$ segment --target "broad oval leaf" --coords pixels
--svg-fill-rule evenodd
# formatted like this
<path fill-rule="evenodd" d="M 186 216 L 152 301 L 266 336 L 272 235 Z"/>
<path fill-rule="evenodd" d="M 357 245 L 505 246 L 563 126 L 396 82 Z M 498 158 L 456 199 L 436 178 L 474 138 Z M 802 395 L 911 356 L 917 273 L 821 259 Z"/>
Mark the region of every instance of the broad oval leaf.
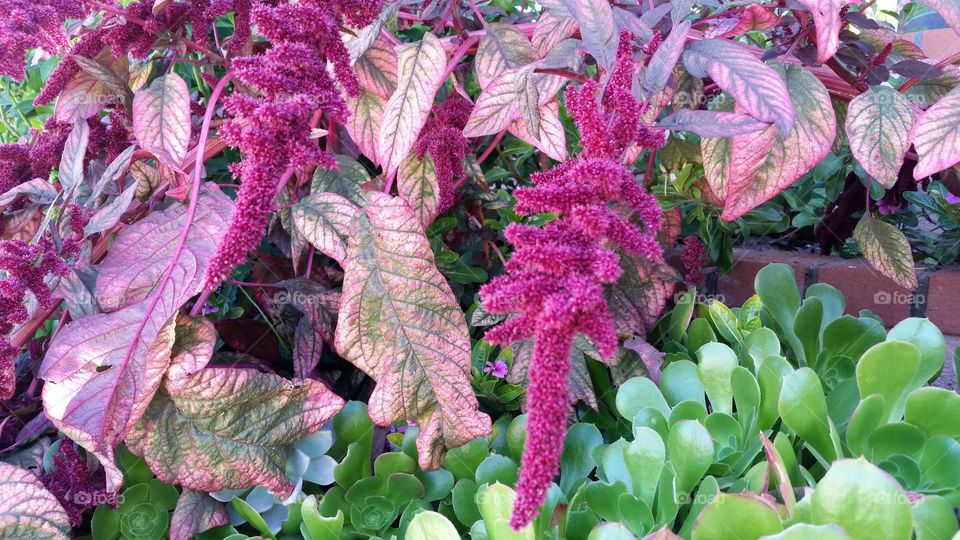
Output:
<path fill-rule="evenodd" d="M 184 489 L 179 498 L 172 516 L 170 526 L 170 540 L 188 540 L 200 533 L 215 527 L 228 524 L 230 520 L 225 507 L 222 503 L 212 498 L 209 494 L 188 489 Z"/>
<path fill-rule="evenodd" d="M 687 36 L 691 28 L 691 22 L 682 20 L 659 46 L 650 59 L 647 67 L 643 75 L 642 88 L 647 95 L 653 95 L 660 91 L 666 84 L 683 51 Z"/>
<path fill-rule="evenodd" d="M 288 447 L 316 431 L 342 408 L 344 402 L 319 381 L 308 379 L 295 383 L 271 373 L 262 373 L 254 368 L 206 367 L 195 374 L 179 379 L 167 378 L 163 391 L 159 392 L 128 439 L 131 449 L 142 455 L 156 476 L 165 483 L 179 484 L 186 488 L 208 492 L 224 489 L 240 489 L 261 485 L 282 498 L 289 496 L 294 487 L 285 474 Z"/>
<path fill-rule="evenodd" d="M 191 130 L 189 89 L 185 81 L 173 72 L 153 81 L 147 89 L 142 90 L 135 94 L 133 102 L 133 131 L 142 148 L 152 153 L 167 164 L 175 168 L 179 168 L 186 154 Z"/>
<path fill-rule="evenodd" d="M 112 311 L 150 296 L 160 284 L 169 264 L 187 216 L 187 205 L 175 204 L 160 212 L 155 212 L 125 229 L 117 238 L 103 262 L 97 278 L 96 294 L 97 300 L 104 311 Z M 205 268 L 227 228 L 233 206 L 231 199 L 211 183 L 202 186 L 191 226 L 185 240 L 178 264 L 184 281 L 180 283 L 184 301 L 198 292 L 202 284 Z"/>
<path fill-rule="evenodd" d="M 440 40 L 428 31 L 419 42 L 405 45 L 399 54 L 398 65 L 399 80 L 396 90 L 385 105 L 382 125 L 378 140 L 380 163 L 386 176 L 392 175 L 410 152 L 430 112 L 435 95 L 443 82 L 442 78 L 446 67 L 446 54 Z"/>
<path fill-rule="evenodd" d="M 423 159 L 418 159 L 415 154 L 410 154 L 398 170 L 397 181 L 397 192 L 399 196 L 404 198 L 417 216 L 424 229 L 428 228 L 438 214 L 439 206 L 439 187 L 435 165 L 429 154 L 424 154 Z"/>
<path fill-rule="evenodd" d="M 478 83 L 482 89 L 486 88 L 494 79 L 506 70 L 518 68 L 533 62 L 536 58 L 536 54 L 530 41 L 524 33 L 515 26 L 503 23 L 490 23 L 485 34 L 479 42 L 474 62 L 475 73 Z"/>
<path fill-rule="evenodd" d="M 823 63 L 833 57 L 839 46 L 839 36 L 841 29 L 840 11 L 848 5 L 856 3 L 860 0 L 797 0 L 798 3 L 811 11 L 816 33 L 817 55 L 816 59 L 818 63 Z"/>
<path fill-rule="evenodd" d="M 882 274 L 905 288 L 912 289 L 917 287 L 918 283 L 914 266 L 911 247 L 905 235 L 893 225 L 877 219 L 866 213 L 858 223 L 854 231 L 854 237 L 864 257 L 875 268 Z"/>
<path fill-rule="evenodd" d="M 473 439 L 490 433 L 490 419 L 478 410 L 478 404 L 469 382 L 471 359 L 470 339 L 464 317 L 449 286 L 435 265 L 432 249 L 415 214 L 403 199 L 372 191 L 349 239 L 341 304 L 334 345 L 341 355 L 378 381 L 370 400 L 370 418 L 380 425 L 388 425 L 398 419 L 414 420 L 420 428 L 417 443 L 420 466 L 427 471 L 439 467 L 446 449 L 459 446 Z"/>
<path fill-rule="evenodd" d="M 68 515 L 55 496 L 46 489 L 38 477 L 32 472 L 8 463 L 0 462 L 0 538 L 23 540 L 67 540 L 71 537 L 70 532 L 71 528 Z"/>
<path fill-rule="evenodd" d="M 355 98 L 347 98 L 347 106 L 351 115 L 345 124 L 346 131 L 362 153 L 376 163 L 380 162 L 379 145 L 380 128 L 383 122 L 384 102 L 383 98 L 365 89 L 361 89 L 359 96 Z"/>
<path fill-rule="evenodd" d="M 910 144 L 908 135 L 914 123 L 914 112 L 908 99 L 894 89 L 884 86 L 876 86 L 852 100 L 849 104 L 845 121 L 845 129 L 851 153 L 864 170 L 888 189 L 895 184 L 907 150 Z"/>
<path fill-rule="evenodd" d="M 657 123 L 658 127 L 675 131 L 689 131 L 706 138 L 727 137 L 760 131 L 766 128 L 769 124 L 762 122 L 744 114 L 733 112 L 722 112 L 682 109 L 664 118 Z"/>
<path fill-rule="evenodd" d="M 835 524 L 843 528 L 855 540 L 867 540 L 875 537 L 878 531 L 882 531 L 882 537 L 892 540 L 906 540 L 912 537 L 912 518 L 908 495 L 893 477 L 861 457 L 857 459 L 844 459 L 833 463 L 812 494 L 809 509 L 809 516 L 814 524 Z"/>
<path fill-rule="evenodd" d="M 559 0 L 578 24 L 583 41 L 587 50 L 597 61 L 599 65 L 608 70 L 613 66 L 619 41 L 619 35 L 611 4 L 606 0 Z"/>
<path fill-rule="evenodd" d="M 780 129 L 782 133 L 789 134 L 793 126 L 795 118 L 794 108 L 785 81 L 777 71 L 760 61 L 746 45 L 726 40 L 707 39 L 690 44 L 683 55 L 685 68 L 693 75 L 699 77 L 709 76 L 723 89 L 731 94 L 739 105 L 753 117 L 761 121 L 775 123 Z"/>
<path fill-rule="evenodd" d="M 910 138 L 920 158 L 914 170 L 914 178 L 920 179 L 948 168 L 960 162 L 960 86 L 952 90 L 929 109 L 918 119 L 910 134 Z"/>
<path fill-rule="evenodd" d="M 342 196 L 329 192 L 313 193 L 293 206 L 292 211 L 293 222 L 297 230 L 314 247 L 335 260 L 343 267 L 347 252 L 346 243 L 353 223 L 360 213 L 358 207 Z"/>
<path fill-rule="evenodd" d="M 777 135 L 764 162 L 751 178 L 729 179 L 722 218 L 728 220 L 736 219 L 775 196 L 791 185 L 823 159 L 830 150 L 836 135 L 837 120 L 827 90 L 815 76 L 799 67 L 776 64 L 775 69 L 784 75 L 797 115 L 793 130 L 787 137 L 780 136 L 778 128 L 770 127 Z"/>
<path fill-rule="evenodd" d="M 754 179 L 766 160 L 776 141 L 778 129 L 776 125 L 771 124 L 763 130 L 736 136 L 731 139 L 729 164 L 726 173 L 726 200 L 736 193 L 737 186 L 748 185 Z M 741 111 L 738 106 L 735 111 Z"/>

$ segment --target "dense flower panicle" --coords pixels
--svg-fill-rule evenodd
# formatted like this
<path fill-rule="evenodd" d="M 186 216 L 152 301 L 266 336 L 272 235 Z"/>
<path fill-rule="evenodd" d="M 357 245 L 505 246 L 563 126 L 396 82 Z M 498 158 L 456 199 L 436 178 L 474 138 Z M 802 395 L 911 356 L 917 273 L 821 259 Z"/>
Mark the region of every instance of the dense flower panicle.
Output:
<path fill-rule="evenodd" d="M 542 227 L 520 224 L 510 224 L 504 234 L 515 250 L 506 266 L 506 272 L 481 288 L 480 295 L 489 313 L 511 314 L 508 319 L 485 334 L 487 340 L 502 345 L 533 337 L 535 344 L 529 375 L 527 436 L 511 524 L 517 530 L 532 522 L 559 467 L 569 409 L 567 381 L 571 343 L 578 333 L 592 340 L 603 357 L 611 357 L 617 349 L 618 337 L 612 314 L 608 310 L 604 286 L 615 283 L 621 275 L 620 252 L 662 261 L 662 249 L 656 239 L 663 215 L 656 200 L 621 163 L 631 147 L 654 148 L 663 145 L 663 135 L 639 121 L 644 107 L 630 93 L 633 77 L 632 36 L 623 33 L 617 55 L 618 65 L 609 73 L 604 95 L 599 96 L 599 86 L 591 81 L 567 92 L 567 104 L 581 133 L 584 155 L 532 176 L 534 187 L 516 189 L 516 213 L 523 215 L 550 212 L 559 216 Z"/>
<path fill-rule="evenodd" d="M 289 168 L 336 167 L 336 161 L 311 138 L 311 121 L 318 110 L 343 121 L 348 115 L 347 107 L 337 87 L 336 81 L 351 95 L 359 93 L 359 85 L 350 65 L 348 53 L 340 37 L 340 27 L 345 19 L 355 22 L 356 17 L 371 18 L 379 13 L 381 2 L 353 2 L 349 17 L 344 6 L 329 0 L 306 0 L 298 3 L 258 4 L 249 13 L 259 30 L 274 46 L 264 54 L 236 59 L 233 63 L 236 77 L 242 82 L 257 89 L 261 95 L 255 97 L 235 95 L 226 101 L 227 111 L 234 117 L 221 128 L 220 134 L 226 143 L 241 150 L 242 161 L 230 168 L 241 183 L 229 228 L 207 270 L 205 286 L 208 291 L 216 288 L 229 274 L 259 244 L 268 223 L 285 171 Z M 327 69 L 332 64 L 333 77 Z"/>
<path fill-rule="evenodd" d="M 34 100 L 34 106 L 40 106 L 50 103 L 59 96 L 73 78 L 82 69 L 71 58 L 75 56 L 81 56 L 89 58 L 96 57 L 104 47 L 102 32 L 97 30 L 83 35 L 69 50 L 45 82 L 44 87 Z"/>
<path fill-rule="evenodd" d="M 699 283 L 702 277 L 701 267 L 708 261 L 706 248 L 697 236 L 688 236 L 684 238 L 684 247 L 681 253 L 681 262 L 685 270 L 684 280 L 689 283 L 694 284 Z"/>
<path fill-rule="evenodd" d="M 458 95 L 454 95 L 433 108 L 433 115 L 427 121 L 422 129 L 415 146 L 417 158 L 422 159 L 428 153 L 434 164 L 438 185 L 438 211 L 443 211 L 450 208 L 454 204 L 453 187 L 454 179 L 464 175 L 463 161 L 468 151 L 468 144 L 463 131 L 474 105 Z"/>
<path fill-rule="evenodd" d="M 102 470 L 91 471 L 88 462 L 79 453 L 70 439 L 63 439 L 57 452 L 53 457 L 53 471 L 42 476 L 41 480 L 45 486 L 58 500 L 66 511 L 72 526 L 79 526 L 83 524 L 83 512 L 105 503 L 116 509 L 118 501 L 117 494 L 108 492 L 105 485 L 105 477 Z"/>
<path fill-rule="evenodd" d="M 0 195 L 22 183 L 35 178 L 47 178 L 54 167 L 58 166 L 65 139 L 67 135 L 66 131 L 56 126 L 49 130 L 39 133 L 34 132 L 35 140 L 32 145 L 24 143 L 15 143 L 0 145 Z"/>
<path fill-rule="evenodd" d="M 0 0 L 0 76 L 8 76 L 18 81 L 22 80 L 25 73 L 26 51 L 33 48 L 40 48 L 52 54 L 58 53 L 69 45 L 68 39 L 63 29 L 64 20 L 71 18 L 79 18 L 83 16 L 82 3 L 76 0 Z"/>

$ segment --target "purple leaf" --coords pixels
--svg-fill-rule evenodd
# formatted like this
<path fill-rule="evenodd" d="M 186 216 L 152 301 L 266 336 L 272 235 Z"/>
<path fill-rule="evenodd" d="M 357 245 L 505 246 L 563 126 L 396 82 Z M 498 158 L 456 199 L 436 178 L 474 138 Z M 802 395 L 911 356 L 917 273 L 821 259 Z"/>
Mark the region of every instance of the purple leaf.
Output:
<path fill-rule="evenodd" d="M 171 167 L 179 168 L 186 154 L 191 132 L 189 87 L 182 78 L 172 72 L 153 81 L 149 87 L 136 93 L 133 102 L 133 131 L 142 148 L 150 152 Z"/>
<path fill-rule="evenodd" d="M 914 172 L 914 178 L 920 179 L 948 168 L 960 161 L 960 86 L 948 93 L 922 115 L 910 133 L 910 139 L 920 157 Z"/>
<path fill-rule="evenodd" d="M 643 75 L 643 90 L 650 96 L 660 91 L 666 84 L 683 51 L 686 39 L 692 24 L 688 21 L 682 21 L 667 37 L 659 46 L 650 59 L 646 70 Z"/>
<path fill-rule="evenodd" d="M 170 540 L 188 540 L 200 533 L 215 527 L 229 524 L 230 520 L 224 505 L 211 497 L 206 493 L 196 491 L 188 489 L 184 489 L 179 498 L 170 522 Z"/>
<path fill-rule="evenodd" d="M 582 336 L 576 336 L 570 351 L 570 369 L 568 377 L 569 389 L 569 400 L 571 404 L 582 402 L 594 409 L 598 409 L 597 399 L 586 363 L 587 355 L 599 356 L 591 342 Z M 534 349 L 534 343 L 529 339 L 512 344 L 511 348 L 513 353 L 513 362 L 506 377 L 508 383 L 525 387 L 529 386 L 529 371 Z M 524 411 L 527 405 L 524 398 Z"/>
<path fill-rule="evenodd" d="M 739 106 L 759 121 L 776 123 L 781 132 L 788 135 L 792 129 L 795 118 L 794 108 L 785 81 L 777 71 L 757 59 L 747 46 L 731 41 L 708 39 L 691 44 L 684 54 L 684 65 L 691 74 L 698 77 L 710 76 L 720 87 L 731 94 Z"/>
<path fill-rule="evenodd" d="M 586 49 L 597 61 L 600 66 L 608 70 L 612 67 L 619 42 L 619 35 L 611 6 L 607 0 L 560 0 L 577 23 Z"/>
<path fill-rule="evenodd" d="M 841 27 L 840 10 L 847 6 L 858 2 L 860 0 L 797 0 L 797 2 L 808 9 L 812 15 L 816 32 L 817 54 L 816 61 L 823 64 L 836 53 L 839 46 L 839 35 Z"/>
<path fill-rule="evenodd" d="M 910 145 L 908 135 L 914 123 L 914 111 L 908 99 L 892 88 L 884 86 L 876 86 L 852 100 L 849 104 L 845 121 L 845 128 L 851 152 L 853 156 L 866 172 L 875 178 L 885 187 L 889 189 L 895 184 L 906 153 Z"/>
<path fill-rule="evenodd" d="M 55 497 L 46 489 L 38 478 L 31 472 L 8 463 L 0 462 L 0 538 L 48 540 L 70 540 L 70 525 L 67 513 Z"/>
<path fill-rule="evenodd" d="M 642 338 L 636 337 L 631 337 L 624 342 L 623 347 L 637 353 L 646 368 L 649 377 L 654 383 L 659 385 L 659 382 L 665 354 L 659 351 Z"/>
<path fill-rule="evenodd" d="M 544 57 L 553 50 L 560 42 L 573 36 L 577 29 L 576 23 L 573 19 L 564 17 L 558 17 L 548 12 L 543 12 L 530 39 L 538 57 Z"/>
<path fill-rule="evenodd" d="M 770 126 L 744 114 L 728 112 L 698 111 L 683 109 L 657 122 L 659 127 L 675 131 L 688 131 L 693 132 L 703 137 L 727 137 L 760 131 Z"/>
<path fill-rule="evenodd" d="M 490 432 L 490 418 L 478 410 L 478 403 L 469 383 L 471 356 L 469 333 L 463 314 L 446 280 L 436 267 L 432 249 L 418 218 L 402 197 L 394 198 L 381 193 L 371 192 L 349 238 L 341 304 L 335 338 L 336 352 L 378 381 L 369 401 L 370 418 L 382 427 L 400 419 L 416 422 L 421 428 L 417 441 L 420 465 L 425 471 L 439 468 L 446 449 L 458 446 Z"/>
<path fill-rule="evenodd" d="M 89 136 L 89 127 L 86 121 L 81 120 L 75 122 L 65 143 L 58 171 L 58 178 L 63 189 L 68 192 L 73 190 L 84 180 L 84 164 Z"/>
<path fill-rule="evenodd" d="M 421 41 L 404 45 L 399 54 L 398 61 L 398 70 L 399 78 L 397 88 L 384 107 L 382 122 L 377 145 L 381 164 L 385 176 L 391 176 L 410 152 L 431 110 L 436 93 L 444 82 L 442 78 L 446 67 L 446 54 L 440 40 L 430 33 L 426 33 Z"/>
<path fill-rule="evenodd" d="M 921 80 L 926 80 L 938 77 L 943 74 L 942 70 L 935 65 L 918 60 L 911 59 L 907 59 L 894 64 L 890 69 L 895 73 L 911 78 Z"/>

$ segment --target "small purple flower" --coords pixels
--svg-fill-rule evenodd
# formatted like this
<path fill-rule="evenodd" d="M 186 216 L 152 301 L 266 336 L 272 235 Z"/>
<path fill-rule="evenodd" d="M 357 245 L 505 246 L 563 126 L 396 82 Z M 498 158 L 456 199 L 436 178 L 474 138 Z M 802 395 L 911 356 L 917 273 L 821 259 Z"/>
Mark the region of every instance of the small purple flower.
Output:
<path fill-rule="evenodd" d="M 882 200 L 877 201 L 877 208 L 880 214 L 888 216 L 896 214 L 900 209 L 899 205 L 895 201 L 884 199 L 880 199 Z"/>
<path fill-rule="evenodd" d="M 486 362 L 483 372 L 488 373 L 497 378 L 502 378 L 506 376 L 508 372 L 508 366 L 504 361 L 500 360 L 496 360 L 495 362 Z"/>
<path fill-rule="evenodd" d="M 219 308 L 208 303 L 206 303 L 201 310 L 202 315 L 206 316 L 208 315 L 215 314 L 219 312 Z"/>
<path fill-rule="evenodd" d="M 944 198 L 946 203 L 953 205 L 954 204 L 960 204 L 960 196 L 956 195 L 952 193 L 948 193 Z"/>

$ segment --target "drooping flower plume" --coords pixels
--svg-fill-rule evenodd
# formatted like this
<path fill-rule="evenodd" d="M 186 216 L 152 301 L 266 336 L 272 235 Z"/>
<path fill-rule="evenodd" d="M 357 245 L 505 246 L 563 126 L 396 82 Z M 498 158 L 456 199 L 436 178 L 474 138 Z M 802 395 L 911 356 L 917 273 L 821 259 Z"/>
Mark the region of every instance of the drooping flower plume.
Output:
<path fill-rule="evenodd" d="M 702 273 L 701 269 L 708 261 L 706 248 L 699 238 L 691 235 L 684 238 L 684 247 L 681 253 L 681 261 L 685 271 L 684 279 L 689 283 L 694 284 L 699 283 L 702 278 Z"/>
<path fill-rule="evenodd" d="M 418 159 L 423 159 L 424 155 L 429 154 L 435 166 L 439 192 L 438 211 L 442 212 L 453 205 L 453 181 L 464 174 L 463 160 L 468 150 L 468 143 L 462 133 L 473 107 L 469 101 L 456 94 L 434 107 L 433 115 L 425 124 L 420 134 L 415 147 Z"/>
<path fill-rule="evenodd" d="M 18 81 L 22 80 L 25 73 L 26 53 L 28 49 L 39 48 L 53 54 L 59 53 L 69 45 L 68 39 L 63 29 L 64 21 L 69 18 L 78 18 L 83 16 L 82 3 L 76 0 L 0 0 L 0 76 L 8 76 Z"/>
<path fill-rule="evenodd" d="M 240 149 L 242 160 L 231 169 L 241 182 L 229 230 L 207 270 L 205 285 L 207 290 L 215 289 L 261 240 L 286 171 L 290 168 L 336 167 L 336 161 L 310 138 L 311 126 L 321 112 L 342 121 L 348 113 L 337 83 L 353 96 L 359 91 L 359 84 L 349 63 L 349 55 L 340 37 L 340 27 L 345 20 L 358 24 L 366 24 L 379 13 L 380 2 L 361 2 L 368 8 L 359 12 L 351 4 L 320 0 L 275 5 L 259 4 L 252 9 L 252 18 L 258 29 L 274 46 L 264 54 L 240 58 L 233 63 L 236 76 L 240 81 L 257 89 L 261 95 L 254 97 L 237 94 L 226 100 L 227 111 L 234 117 L 219 132 L 228 144 Z M 328 63 L 332 65 L 333 76 L 328 70 Z"/>
<path fill-rule="evenodd" d="M 489 341 L 503 345 L 533 337 L 535 344 L 529 375 L 527 436 L 511 524 L 517 530 L 532 522 L 559 467 L 569 410 L 568 388 L 569 358 L 574 337 L 579 333 L 591 339 L 605 358 L 614 355 L 619 339 L 606 301 L 604 286 L 615 283 L 622 273 L 619 250 L 643 257 L 661 260 L 663 251 L 655 239 L 663 216 L 657 202 L 621 163 L 630 147 L 655 148 L 663 144 L 663 134 L 639 121 L 643 107 L 630 93 L 632 78 L 632 35 L 622 33 L 616 67 L 609 75 L 605 92 L 599 96 L 599 86 L 591 82 L 567 91 L 567 103 L 582 134 L 583 155 L 532 177 L 534 187 L 516 189 L 516 212 L 522 215 L 551 212 L 559 217 L 541 227 L 512 223 L 504 233 L 515 249 L 504 274 L 480 289 L 485 308 L 492 313 L 512 314 L 510 318 L 485 334 Z"/>

